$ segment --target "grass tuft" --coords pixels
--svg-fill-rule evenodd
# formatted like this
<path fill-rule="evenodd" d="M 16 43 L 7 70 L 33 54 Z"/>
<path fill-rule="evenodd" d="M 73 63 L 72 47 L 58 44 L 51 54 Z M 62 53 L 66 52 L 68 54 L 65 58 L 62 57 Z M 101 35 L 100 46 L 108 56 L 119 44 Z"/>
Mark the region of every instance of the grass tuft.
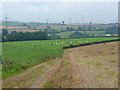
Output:
<path fill-rule="evenodd" d="M 53 83 L 51 82 L 47 82 L 44 84 L 44 88 L 52 88 L 53 87 Z"/>

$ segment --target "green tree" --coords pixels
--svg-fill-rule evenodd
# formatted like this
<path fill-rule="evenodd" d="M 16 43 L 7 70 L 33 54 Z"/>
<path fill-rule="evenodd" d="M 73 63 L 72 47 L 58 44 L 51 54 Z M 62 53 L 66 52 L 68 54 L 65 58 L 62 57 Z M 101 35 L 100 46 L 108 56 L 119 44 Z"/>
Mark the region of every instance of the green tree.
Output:
<path fill-rule="evenodd" d="M 7 36 L 8 34 L 8 30 L 6 29 L 2 29 L 2 36 Z"/>
<path fill-rule="evenodd" d="M 16 31 L 12 31 L 11 34 L 10 34 L 7 36 L 8 40 L 12 41 L 16 41 L 17 37 L 17 33 L 18 34 Z"/>
<path fill-rule="evenodd" d="M 49 35 L 49 39 L 55 40 L 56 39 L 61 39 L 61 37 L 59 35 L 53 34 L 50 36 Z"/>
<path fill-rule="evenodd" d="M 52 27 L 48 26 L 43 30 L 47 33 L 51 32 L 51 28 Z"/>
<path fill-rule="evenodd" d="M 83 37 L 82 33 L 81 33 L 77 31 L 73 33 L 68 37 L 71 38 L 82 38 Z"/>
<path fill-rule="evenodd" d="M 88 31 L 92 31 L 92 26 L 90 24 L 87 29 Z"/>
<path fill-rule="evenodd" d="M 91 36 L 85 32 L 83 32 L 83 38 L 89 38 Z"/>
<path fill-rule="evenodd" d="M 69 27 L 66 27 L 66 31 L 69 31 Z"/>
<path fill-rule="evenodd" d="M 22 23 L 22 26 L 27 26 L 26 23 Z"/>
<path fill-rule="evenodd" d="M 17 35 L 17 31 L 13 31 L 12 30 L 11 35 Z"/>
<path fill-rule="evenodd" d="M 34 30 L 36 30 L 36 27 L 34 27 Z"/>
<path fill-rule="evenodd" d="M 77 29 L 77 31 L 82 31 L 83 30 L 82 27 L 79 26 Z"/>
<path fill-rule="evenodd" d="M 86 31 L 86 26 L 84 24 L 83 29 L 83 31 Z"/>
<path fill-rule="evenodd" d="M 18 32 L 17 39 L 17 40 L 21 41 L 25 40 L 24 35 L 24 33 L 22 32 Z"/>
<path fill-rule="evenodd" d="M 32 27 L 28 26 L 28 30 L 29 29 Z"/>
<path fill-rule="evenodd" d="M 32 33 L 30 32 L 25 32 L 24 34 L 25 40 L 32 40 Z"/>
<path fill-rule="evenodd" d="M 96 36 L 93 34 L 91 34 L 91 38 L 94 38 Z"/>
<path fill-rule="evenodd" d="M 106 30 L 106 34 L 118 34 L 118 30 L 119 30 L 117 26 L 112 26 L 114 27 L 108 27 Z"/>

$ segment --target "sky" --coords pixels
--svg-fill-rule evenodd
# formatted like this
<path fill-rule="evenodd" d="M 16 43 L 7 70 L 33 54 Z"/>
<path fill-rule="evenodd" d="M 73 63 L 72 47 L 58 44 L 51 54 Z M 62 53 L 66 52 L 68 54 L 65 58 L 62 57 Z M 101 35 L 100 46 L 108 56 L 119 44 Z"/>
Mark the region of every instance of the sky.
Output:
<path fill-rule="evenodd" d="M 52 23 L 56 23 L 60 22 L 65 21 L 65 23 L 87 23 L 92 21 L 94 23 L 109 23 L 118 22 L 118 0 L 109 1 L 107 0 L 105 3 L 105 0 L 101 2 L 102 1 L 98 1 L 96 2 L 95 0 L 93 1 L 79 2 L 74 0 L 66 1 L 62 1 L 58 2 L 54 1 L 53 2 L 48 0 L 45 2 L 46 1 L 36 2 L 31 1 L 25 2 L 18 0 L 15 3 L 15 0 L 11 0 L 11 2 L 6 0 L 4 2 L 0 3 L 0 6 L 2 6 L 0 12 L 2 11 L 2 15 L 1 13 L 0 16 L 0 17 L 4 18 L 7 14 L 8 20 L 14 21 L 27 22 L 46 22 L 48 19 L 48 22 Z"/>

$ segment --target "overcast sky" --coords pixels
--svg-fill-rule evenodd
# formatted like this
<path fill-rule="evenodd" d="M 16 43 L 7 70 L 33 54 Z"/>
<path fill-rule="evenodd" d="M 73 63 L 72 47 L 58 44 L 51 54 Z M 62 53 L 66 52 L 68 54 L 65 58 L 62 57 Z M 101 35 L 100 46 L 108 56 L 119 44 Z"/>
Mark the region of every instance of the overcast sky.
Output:
<path fill-rule="evenodd" d="M 48 18 L 48 22 L 53 22 L 57 23 L 63 21 L 63 19 L 66 23 L 70 23 L 70 19 L 71 21 L 71 23 L 86 23 L 92 21 L 94 23 L 106 23 L 117 22 L 118 20 L 118 2 L 8 2 L 10 3 L 7 2 L 3 3 L 2 4 L 2 16 L 1 16 L 3 19 L 6 14 L 8 14 L 7 15 L 10 21 L 11 20 L 25 22 L 46 22 Z"/>

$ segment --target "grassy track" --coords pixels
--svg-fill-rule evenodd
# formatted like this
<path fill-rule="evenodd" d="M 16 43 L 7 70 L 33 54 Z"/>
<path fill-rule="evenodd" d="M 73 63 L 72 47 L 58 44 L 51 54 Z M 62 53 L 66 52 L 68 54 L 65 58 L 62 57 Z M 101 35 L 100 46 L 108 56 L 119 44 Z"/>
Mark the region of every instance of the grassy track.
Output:
<path fill-rule="evenodd" d="M 90 42 L 94 42 L 107 40 L 111 40 L 118 39 L 117 37 L 112 37 L 108 38 L 86 38 L 86 40 L 83 39 L 85 38 L 71 39 L 54 40 L 35 41 L 26 41 L 12 42 L 8 42 L 2 43 L 2 59 L 3 61 L 7 60 L 8 61 L 12 61 L 16 63 L 13 65 L 9 65 L 9 67 L 5 69 L 3 69 L 3 78 L 6 78 L 10 76 L 15 73 L 17 73 L 21 71 L 27 67 L 28 67 L 35 64 L 35 63 L 44 62 L 44 58 L 45 60 L 49 59 L 48 60 L 55 57 L 61 57 L 63 53 L 63 51 L 62 47 L 64 46 L 68 46 L 72 44 L 72 45 L 76 45 L 81 43 L 82 44 L 86 43 L 87 40 L 90 44 Z M 61 43 L 65 42 L 64 43 L 64 44 Z M 53 44 L 55 45 L 50 45 Z M 71 42 L 73 43 L 70 43 Z"/>

